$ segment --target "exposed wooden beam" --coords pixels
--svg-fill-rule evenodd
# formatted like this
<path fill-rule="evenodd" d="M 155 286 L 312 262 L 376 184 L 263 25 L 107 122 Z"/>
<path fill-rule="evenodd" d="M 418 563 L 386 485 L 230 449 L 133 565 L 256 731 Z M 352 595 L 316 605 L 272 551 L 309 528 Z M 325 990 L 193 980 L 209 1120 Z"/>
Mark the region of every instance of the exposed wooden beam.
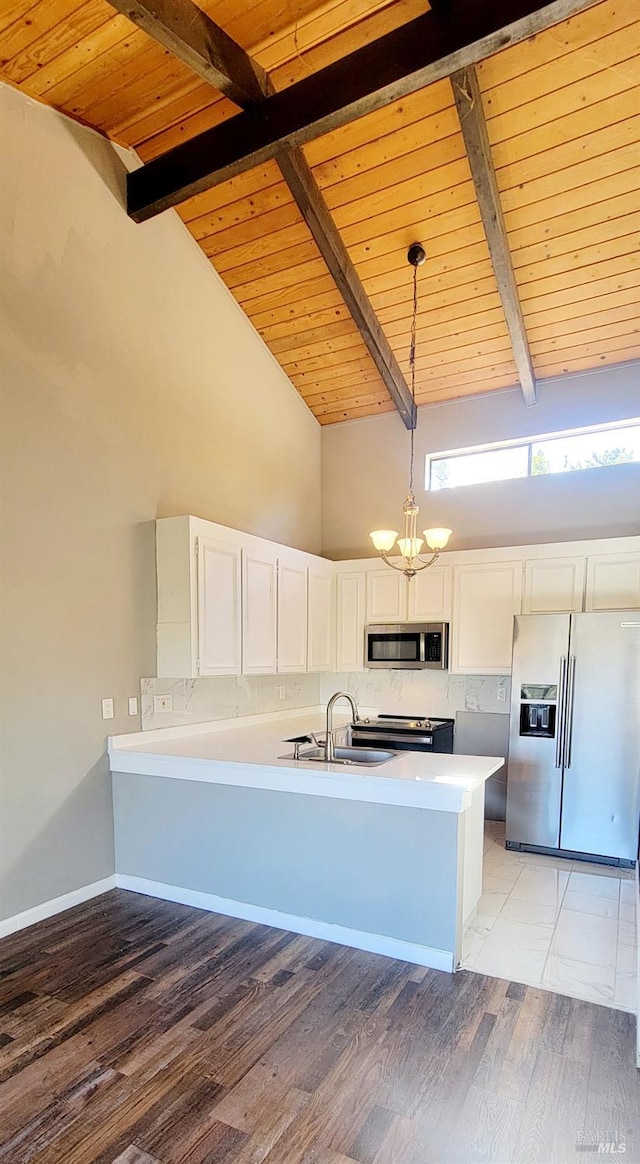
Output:
<path fill-rule="evenodd" d="M 274 91 L 268 76 L 242 49 L 190 0 L 110 0 L 113 5 L 165 46 L 177 57 L 243 108 L 254 108 Z M 302 151 L 295 147 L 286 147 L 277 153 L 277 161 L 284 177 L 390 395 L 407 428 L 415 428 L 416 412 L 410 390 L 377 318 Z"/>
<path fill-rule="evenodd" d="M 201 77 L 242 108 L 250 108 L 262 101 L 269 92 L 266 72 L 191 0 L 110 0 L 111 5 L 166 48 Z"/>
<path fill-rule="evenodd" d="M 455 100 L 475 189 L 511 343 L 514 358 L 525 403 L 530 406 L 537 403 L 535 377 L 511 257 L 506 229 L 483 109 L 481 94 L 475 67 L 470 66 L 452 75 L 451 79 Z"/>
<path fill-rule="evenodd" d="M 457 71 L 593 5 L 601 0 L 553 0 L 545 5 L 536 0 L 451 0 L 449 11 L 432 10 L 265 100 L 260 107 L 244 112 L 179 145 L 127 176 L 128 212 L 137 221 L 142 221 L 273 157 L 285 146 L 298 146 Z"/>
<path fill-rule="evenodd" d="M 408 429 L 415 428 L 416 412 L 410 390 L 391 348 L 383 332 L 356 270 L 329 212 L 320 190 L 300 149 L 285 149 L 275 157 L 277 162 L 312 235 L 396 407 Z"/>

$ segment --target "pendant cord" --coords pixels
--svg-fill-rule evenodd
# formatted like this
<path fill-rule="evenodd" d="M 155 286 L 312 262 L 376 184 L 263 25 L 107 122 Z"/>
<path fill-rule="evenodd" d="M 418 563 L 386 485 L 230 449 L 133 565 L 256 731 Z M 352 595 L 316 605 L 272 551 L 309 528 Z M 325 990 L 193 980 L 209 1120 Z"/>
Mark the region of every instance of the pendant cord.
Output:
<path fill-rule="evenodd" d="M 415 367 L 416 345 L 417 317 L 418 298 L 417 289 L 417 265 L 413 265 L 413 301 L 411 333 L 409 359 L 410 367 L 411 391 L 414 419 L 410 432 L 410 496 L 414 498 L 414 439 L 415 425 L 417 421 L 415 394 Z"/>

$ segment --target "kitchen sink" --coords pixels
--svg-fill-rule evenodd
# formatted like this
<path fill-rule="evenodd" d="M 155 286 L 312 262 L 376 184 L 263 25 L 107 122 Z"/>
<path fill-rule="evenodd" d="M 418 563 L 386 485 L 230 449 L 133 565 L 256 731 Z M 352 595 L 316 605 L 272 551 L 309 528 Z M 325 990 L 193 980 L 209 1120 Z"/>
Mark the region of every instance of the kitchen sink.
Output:
<path fill-rule="evenodd" d="M 344 745 L 334 747 L 334 759 L 329 762 L 347 765 L 349 764 L 368 765 L 374 766 L 384 764 L 395 758 L 398 754 L 391 750 L 371 748 L 362 748 Z M 301 761 L 326 762 L 324 747 L 316 747 L 301 752 L 298 758 Z M 294 756 L 279 757 L 285 759 L 293 759 Z"/>

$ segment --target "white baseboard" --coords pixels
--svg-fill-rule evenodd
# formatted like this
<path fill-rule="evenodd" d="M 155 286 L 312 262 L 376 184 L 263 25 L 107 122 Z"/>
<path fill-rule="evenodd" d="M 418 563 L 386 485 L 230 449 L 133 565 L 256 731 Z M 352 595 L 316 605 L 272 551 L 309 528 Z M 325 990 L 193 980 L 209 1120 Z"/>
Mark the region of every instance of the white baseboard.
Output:
<path fill-rule="evenodd" d="M 68 893 L 42 903 L 30 909 L 0 921 L 0 938 L 29 927 L 39 922 L 111 890 L 116 887 L 116 876 L 113 874 L 105 878 L 79 888 Z"/>
<path fill-rule="evenodd" d="M 336 943 L 447 972 L 454 972 L 454 952 L 432 948 L 390 937 L 352 929 L 339 925 L 287 913 L 202 892 L 124 874 L 116 873 L 116 887 L 221 914 Z"/>

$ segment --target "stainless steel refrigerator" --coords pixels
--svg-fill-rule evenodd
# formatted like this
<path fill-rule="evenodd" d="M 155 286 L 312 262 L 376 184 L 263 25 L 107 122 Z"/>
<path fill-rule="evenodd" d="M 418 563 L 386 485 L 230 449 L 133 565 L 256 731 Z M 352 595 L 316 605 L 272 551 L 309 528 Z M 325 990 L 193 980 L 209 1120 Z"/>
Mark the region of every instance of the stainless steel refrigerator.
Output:
<path fill-rule="evenodd" d="M 515 617 L 507 797 L 506 834 L 507 848 L 566 853 L 627 865 L 637 858 L 640 803 L 640 612 L 616 611 L 603 613 L 526 615 Z"/>

